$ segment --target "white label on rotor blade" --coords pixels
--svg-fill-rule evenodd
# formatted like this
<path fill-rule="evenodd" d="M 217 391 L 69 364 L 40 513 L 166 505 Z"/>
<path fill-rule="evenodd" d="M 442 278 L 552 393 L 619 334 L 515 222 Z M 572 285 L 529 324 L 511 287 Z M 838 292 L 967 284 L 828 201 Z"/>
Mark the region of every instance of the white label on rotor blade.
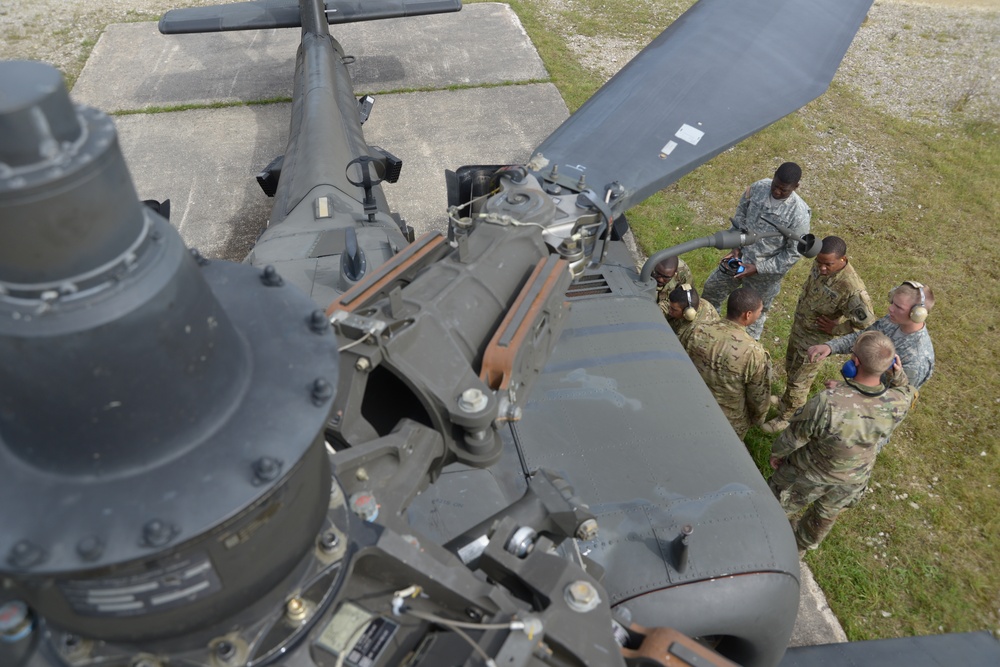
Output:
<path fill-rule="evenodd" d="M 704 136 L 704 132 L 692 126 L 683 123 L 682 125 L 675 135 L 676 137 L 693 145 L 697 145 L 701 138 Z"/>
<path fill-rule="evenodd" d="M 661 157 L 665 157 L 671 154 L 672 151 L 677 147 L 677 143 L 671 140 L 661 149 L 660 153 Z"/>

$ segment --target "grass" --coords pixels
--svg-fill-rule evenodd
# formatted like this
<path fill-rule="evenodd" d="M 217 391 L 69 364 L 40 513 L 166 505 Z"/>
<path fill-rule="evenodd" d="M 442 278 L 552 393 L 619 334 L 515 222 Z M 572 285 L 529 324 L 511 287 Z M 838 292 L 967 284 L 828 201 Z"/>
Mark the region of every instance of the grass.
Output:
<path fill-rule="evenodd" d="M 934 287 L 937 303 L 928 324 L 936 349 L 936 373 L 924 387 L 917 405 L 881 456 L 872 478 L 871 491 L 860 505 L 845 513 L 821 548 L 806 557 L 851 640 L 1000 628 L 1000 450 L 995 439 L 1000 427 L 1000 376 L 995 372 L 1000 354 L 1000 267 L 992 252 L 1000 243 L 1000 125 L 986 119 L 945 127 L 902 121 L 869 106 L 847 86 L 839 84 L 818 100 L 723 154 L 631 210 L 628 218 L 645 253 L 725 228 L 741 190 L 753 180 L 769 176 L 781 161 L 794 160 L 805 166 L 801 195 L 813 208 L 813 233 L 842 235 L 848 242 L 850 259 L 866 282 L 880 316 L 886 313 L 887 290 L 906 278 L 920 280 Z M 623 21 L 620 4 L 581 0 L 553 12 L 541 4 L 511 1 L 570 108 L 575 109 L 601 85 L 596 75 L 581 66 L 561 34 L 618 35 L 636 25 L 641 33 L 656 21 L 647 3 L 631 3 Z M 762 338 L 776 363 L 775 393 L 783 389 L 783 357 L 798 289 L 810 268 L 807 259 L 790 271 Z M 719 251 L 703 249 L 685 256 L 700 284 L 719 259 Z M 772 437 L 754 428 L 746 439 L 764 475 Z M 828 363 L 815 384 L 834 376 L 839 363 Z M 933 39 L 953 37 L 934 31 Z"/>
<path fill-rule="evenodd" d="M 169 113 L 192 110 L 209 109 L 217 109 L 250 106 L 257 106 L 292 102 L 292 98 L 288 96 L 277 96 L 277 97 L 255 100 L 220 101 L 203 103 L 188 103 L 176 105 L 150 106 L 139 109 L 127 109 L 114 111 L 111 115 L 118 116 Z"/>

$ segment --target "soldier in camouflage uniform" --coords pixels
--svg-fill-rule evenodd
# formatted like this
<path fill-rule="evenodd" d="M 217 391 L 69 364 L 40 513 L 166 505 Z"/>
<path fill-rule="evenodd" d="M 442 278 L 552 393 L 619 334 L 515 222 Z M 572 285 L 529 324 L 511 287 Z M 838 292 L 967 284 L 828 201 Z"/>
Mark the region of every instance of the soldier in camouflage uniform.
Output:
<path fill-rule="evenodd" d="M 830 531 L 840 512 L 856 503 L 865 492 L 876 458 L 878 442 L 887 438 L 903 419 L 916 397 L 917 391 L 908 381 L 889 338 L 880 332 L 866 331 L 857 338 L 852 359 L 857 369 L 856 375 L 819 393 L 792 417 L 790 425 L 773 443 L 770 462 L 775 471 L 769 481 L 770 488 L 790 517 L 807 507 L 799 522 L 792 522 L 799 550 L 815 549 Z M 888 386 L 883 385 L 881 375 L 888 370 L 890 378 Z"/>
<path fill-rule="evenodd" d="M 726 318 L 702 324 L 692 329 L 688 337 L 687 352 L 730 423 L 741 439 L 745 436 L 750 426 L 762 424 L 769 405 L 771 371 L 769 356 L 762 346 L 748 334 L 746 328 L 759 318 L 763 307 L 760 295 L 751 288 L 746 287 L 733 291 L 728 297 Z"/>
<path fill-rule="evenodd" d="M 667 321 L 683 346 L 687 351 L 691 333 L 695 327 L 706 322 L 713 322 L 721 319 L 715 308 L 704 299 L 700 299 L 697 290 L 689 284 L 685 283 L 676 287 L 669 293 L 667 314 Z M 690 320 L 685 316 L 687 310 L 692 309 L 694 318 Z"/>
<path fill-rule="evenodd" d="M 830 334 L 839 335 L 865 329 L 876 321 L 871 302 L 864 283 L 850 264 L 846 252 L 846 243 L 840 237 L 830 236 L 825 238 L 799 298 L 787 347 L 785 360 L 787 376 L 786 389 L 778 405 L 778 416 L 763 425 L 764 432 L 777 433 L 787 427 L 789 417 L 806 402 L 812 383 L 820 368 L 820 363 L 810 363 L 808 356 L 809 347 L 826 341 Z"/>
<path fill-rule="evenodd" d="M 730 276 L 717 267 L 703 286 L 702 297 L 719 308 L 727 295 L 742 284 L 753 288 L 762 296 L 764 307 L 763 314 L 747 331 L 755 339 L 759 341 L 769 308 L 779 292 L 782 278 L 800 257 L 796 241 L 783 237 L 762 239 L 742 249 L 731 252 L 723 258 L 740 257 L 746 270 L 736 276 Z M 795 163 L 787 162 L 780 166 L 772 179 L 762 179 L 749 186 L 742 196 L 732 219 L 731 229 L 757 233 L 772 233 L 778 231 L 768 220 L 788 228 L 799 237 L 809 232 L 811 209 L 794 191 L 799 185 L 801 170 Z"/>
<path fill-rule="evenodd" d="M 678 285 L 694 283 L 692 273 L 688 265 L 682 260 L 675 256 L 671 256 L 662 260 L 654 267 L 652 275 L 657 285 L 657 302 L 666 317 L 669 306 L 668 296 Z"/>
<path fill-rule="evenodd" d="M 905 282 L 890 292 L 889 314 L 868 327 L 868 331 L 874 330 L 885 334 L 891 339 L 900 358 L 907 376 L 914 387 L 919 388 L 929 379 L 933 372 L 935 360 L 933 345 L 925 323 L 915 312 L 923 307 L 923 319 L 934 306 L 934 295 L 930 287 L 916 283 Z M 808 353 L 811 362 L 819 362 L 831 354 L 844 354 L 851 350 L 860 333 L 855 332 L 809 348 Z"/>

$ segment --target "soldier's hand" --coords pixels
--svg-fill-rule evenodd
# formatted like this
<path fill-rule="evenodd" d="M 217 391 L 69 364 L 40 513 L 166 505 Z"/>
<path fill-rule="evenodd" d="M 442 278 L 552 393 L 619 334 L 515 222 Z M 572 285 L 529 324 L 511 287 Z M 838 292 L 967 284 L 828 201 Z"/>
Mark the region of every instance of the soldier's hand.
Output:
<path fill-rule="evenodd" d="M 833 334 L 834 329 L 839 322 L 839 319 L 834 319 L 821 315 L 816 318 L 815 322 L 816 326 L 826 333 L 829 334 Z"/>
<path fill-rule="evenodd" d="M 835 380 L 830 379 L 825 381 L 824 384 L 827 389 L 832 389 L 838 386 L 840 384 Z"/>
<path fill-rule="evenodd" d="M 753 275 L 757 274 L 756 264 L 742 264 L 745 270 L 733 277 L 737 279 L 743 279 Z"/>
<path fill-rule="evenodd" d="M 769 462 L 772 468 L 776 470 L 783 464 L 783 458 L 775 456 L 770 456 Z"/>
<path fill-rule="evenodd" d="M 822 344 L 809 347 L 807 352 L 810 363 L 816 363 L 825 359 L 831 354 L 832 350 L 828 345 Z"/>
<path fill-rule="evenodd" d="M 730 250 L 730 252 L 724 256 L 723 261 L 733 258 L 739 258 L 741 254 L 741 250 L 738 248 Z"/>

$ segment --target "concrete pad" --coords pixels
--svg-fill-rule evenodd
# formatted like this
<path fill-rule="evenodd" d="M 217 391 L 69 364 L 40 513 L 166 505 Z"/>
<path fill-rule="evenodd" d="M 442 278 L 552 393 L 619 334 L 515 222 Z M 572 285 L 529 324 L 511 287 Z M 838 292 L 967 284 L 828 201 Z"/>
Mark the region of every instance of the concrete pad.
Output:
<path fill-rule="evenodd" d="M 444 170 L 472 164 L 522 164 L 529 159 L 532 151 L 569 116 L 568 110 L 557 89 L 551 84 L 531 84 L 503 87 L 377 96 L 371 119 L 363 127 L 367 140 L 404 159 L 403 170 L 399 182 L 383 186 L 390 207 L 403 216 L 419 235 L 427 231 L 447 229 L 447 204 Z"/>
<path fill-rule="evenodd" d="M 807 646 L 847 642 L 848 638 L 829 606 L 808 565 L 800 560 L 801 575 L 799 611 L 789 644 L 790 647 Z"/>
<path fill-rule="evenodd" d="M 290 103 L 209 110 L 194 110 L 171 113 L 120 116 L 115 119 L 121 146 L 141 199 L 171 200 L 170 220 L 180 231 L 185 243 L 207 256 L 242 261 L 267 223 L 273 200 L 267 197 L 256 183 L 255 175 L 276 156 L 283 153 L 288 135 Z"/>
<path fill-rule="evenodd" d="M 301 31 L 292 29 L 162 36 L 155 23 L 110 24 L 102 35 L 73 90 L 75 100 L 111 112 L 160 106 L 265 100 L 291 96 L 295 59 Z M 546 80 L 549 76 L 514 12 L 504 4 L 473 4 L 456 13 L 333 26 L 330 31 L 355 60 L 349 67 L 357 93 L 443 88 L 451 86 Z"/>

